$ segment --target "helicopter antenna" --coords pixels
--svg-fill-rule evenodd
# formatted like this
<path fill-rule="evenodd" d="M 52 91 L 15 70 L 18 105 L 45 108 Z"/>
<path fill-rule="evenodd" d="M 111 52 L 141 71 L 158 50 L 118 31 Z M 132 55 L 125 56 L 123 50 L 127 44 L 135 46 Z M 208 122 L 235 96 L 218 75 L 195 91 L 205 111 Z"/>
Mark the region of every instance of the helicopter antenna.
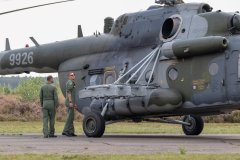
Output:
<path fill-rule="evenodd" d="M 81 25 L 78 25 L 78 38 L 83 37 L 83 33 L 82 30 Z"/>
<path fill-rule="evenodd" d="M 7 51 L 11 50 L 9 40 L 10 39 L 6 38 L 6 44 L 5 51 Z"/>
<path fill-rule="evenodd" d="M 0 13 L 0 15 L 11 13 L 15 12 L 29 9 L 34 8 L 45 6 L 55 4 L 67 2 L 73 1 L 75 0 L 64 0 L 66 1 L 61 1 L 50 3 L 39 5 L 28 7 L 14 10 Z"/>

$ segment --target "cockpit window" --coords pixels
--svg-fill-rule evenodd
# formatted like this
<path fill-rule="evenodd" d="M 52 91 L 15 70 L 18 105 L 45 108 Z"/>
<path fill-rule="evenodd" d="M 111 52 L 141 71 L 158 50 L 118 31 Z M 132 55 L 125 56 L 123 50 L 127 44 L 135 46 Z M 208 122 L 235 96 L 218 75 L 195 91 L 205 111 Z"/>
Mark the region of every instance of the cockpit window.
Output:
<path fill-rule="evenodd" d="M 119 23 L 119 20 L 116 20 L 115 27 L 118 27 Z"/>
<path fill-rule="evenodd" d="M 124 18 L 125 14 L 123 14 L 120 19 L 120 23 L 122 23 Z"/>
<path fill-rule="evenodd" d="M 127 16 L 124 18 L 123 25 L 126 25 L 128 20 L 128 16 Z"/>

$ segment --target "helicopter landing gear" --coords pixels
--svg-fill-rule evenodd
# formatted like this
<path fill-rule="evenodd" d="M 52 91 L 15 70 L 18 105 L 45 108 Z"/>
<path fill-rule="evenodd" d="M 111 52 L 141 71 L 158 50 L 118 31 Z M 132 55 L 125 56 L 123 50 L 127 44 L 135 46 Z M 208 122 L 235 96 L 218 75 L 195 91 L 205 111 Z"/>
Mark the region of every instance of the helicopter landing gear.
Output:
<path fill-rule="evenodd" d="M 183 121 L 186 122 L 190 123 L 190 125 L 182 125 L 182 128 L 185 134 L 188 135 L 197 135 L 201 134 L 202 131 L 204 127 L 204 122 L 202 118 L 203 117 L 190 116 L 190 115 L 188 116 L 184 116 Z"/>
<path fill-rule="evenodd" d="M 100 113 L 96 112 L 91 112 L 89 113 L 85 116 L 85 117 L 83 121 L 83 128 L 84 132 L 87 137 L 102 137 L 103 133 L 104 135 L 105 129 L 105 121 L 103 117 Z"/>

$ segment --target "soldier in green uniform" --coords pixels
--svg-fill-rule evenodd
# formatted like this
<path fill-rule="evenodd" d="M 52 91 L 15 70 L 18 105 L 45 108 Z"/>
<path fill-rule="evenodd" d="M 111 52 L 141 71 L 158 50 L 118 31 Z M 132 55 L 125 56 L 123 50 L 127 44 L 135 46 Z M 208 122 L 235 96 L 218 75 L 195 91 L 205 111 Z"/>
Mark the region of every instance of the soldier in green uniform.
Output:
<path fill-rule="evenodd" d="M 76 90 L 74 81 L 75 79 L 75 74 L 73 73 L 69 73 L 68 76 L 69 79 L 66 84 L 66 97 L 65 104 L 67 107 L 68 113 L 68 117 L 67 117 L 64 129 L 62 133 L 62 135 L 65 135 L 69 137 L 76 136 L 78 136 L 73 133 L 75 132 L 73 123 L 74 117 L 74 109 L 78 108 L 77 107 L 75 103 L 75 98 Z"/>
<path fill-rule="evenodd" d="M 58 112 L 58 105 L 59 107 L 57 91 L 56 87 L 52 84 L 54 81 L 54 79 L 51 75 L 47 77 L 47 83 L 45 84 L 41 87 L 40 96 L 40 101 L 43 113 L 43 130 L 44 138 L 49 138 L 47 137 L 55 138 L 58 137 L 54 135 L 55 130 L 54 126 L 55 120 L 55 114 L 57 110 Z M 48 131 L 48 119 L 50 122 L 50 128 Z"/>

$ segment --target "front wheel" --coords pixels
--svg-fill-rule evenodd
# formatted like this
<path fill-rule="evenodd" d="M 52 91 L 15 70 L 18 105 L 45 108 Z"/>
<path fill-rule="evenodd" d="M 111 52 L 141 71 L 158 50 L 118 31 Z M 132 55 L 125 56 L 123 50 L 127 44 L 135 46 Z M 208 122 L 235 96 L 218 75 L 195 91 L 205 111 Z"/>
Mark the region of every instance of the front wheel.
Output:
<path fill-rule="evenodd" d="M 105 123 L 104 119 L 100 113 L 96 112 L 92 112 L 88 113 L 84 118 L 83 123 L 83 129 L 86 136 L 91 137 L 102 137 L 103 133 L 104 135 L 105 129 Z"/>
<path fill-rule="evenodd" d="M 182 128 L 185 134 L 188 135 L 197 135 L 201 134 L 202 131 L 204 127 L 204 122 L 202 117 L 190 116 L 190 117 L 189 121 L 190 125 L 182 125 Z M 187 122 L 187 116 L 184 116 L 183 121 L 186 122 Z"/>

